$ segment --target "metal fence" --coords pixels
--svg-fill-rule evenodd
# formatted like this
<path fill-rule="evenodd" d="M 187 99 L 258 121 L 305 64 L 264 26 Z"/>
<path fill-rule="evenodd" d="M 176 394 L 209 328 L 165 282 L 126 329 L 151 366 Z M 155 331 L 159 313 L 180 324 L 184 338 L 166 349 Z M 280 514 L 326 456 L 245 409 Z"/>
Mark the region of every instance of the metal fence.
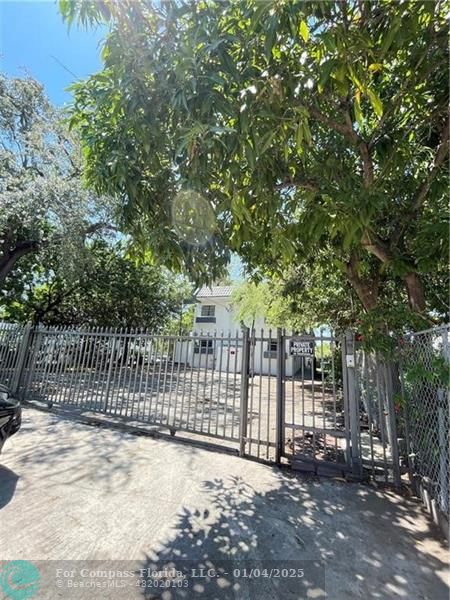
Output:
<path fill-rule="evenodd" d="M 313 366 L 311 359 L 291 357 L 289 350 L 292 338 L 280 332 L 247 330 L 227 334 L 155 335 L 145 331 L 76 330 L 69 328 L 40 328 L 22 330 L 27 351 L 20 374 L 19 394 L 28 400 L 75 407 L 85 411 L 98 412 L 169 429 L 171 433 L 188 432 L 225 442 L 245 455 L 278 463 L 282 457 L 300 458 L 314 462 L 329 461 L 345 466 L 345 431 L 342 414 L 342 392 L 335 383 L 334 338 L 320 336 L 315 340 L 316 354 Z"/>
<path fill-rule="evenodd" d="M 361 347 L 357 347 L 355 352 L 356 360 L 356 381 L 358 400 L 359 417 L 356 427 L 360 457 L 362 467 L 369 470 L 374 478 L 388 483 L 392 481 L 399 487 L 401 483 L 401 460 L 398 439 L 401 434 L 401 425 L 394 401 L 395 390 L 399 388 L 399 380 L 398 369 L 394 363 L 385 361 L 379 353 L 366 351 Z"/>
<path fill-rule="evenodd" d="M 418 491 L 433 514 L 435 520 L 440 521 L 438 512 L 449 517 L 449 468 L 450 423 L 449 366 L 450 362 L 449 325 L 413 334 L 405 338 L 401 348 L 400 356 L 402 389 L 398 399 L 404 403 L 406 439 L 408 448 L 409 466 L 411 477 Z"/>
<path fill-rule="evenodd" d="M 290 462 L 292 466 L 320 473 L 332 469 L 361 477 L 368 475 L 399 486 L 407 467 L 412 478 L 418 480 L 443 513 L 448 512 L 449 428 L 448 388 L 448 327 L 416 334 L 406 339 L 399 354 L 399 365 L 386 362 L 380 355 L 366 353 L 351 334 L 338 338 L 330 334 L 300 336 L 280 330 L 244 330 L 226 334 L 156 335 L 143 330 L 123 331 L 100 329 L 46 328 L 0 323 L 0 382 L 8 385 L 23 398 L 126 419 L 134 423 L 166 428 L 173 434 L 180 432 L 201 435 L 203 439 L 232 447 L 242 455 L 273 462 Z"/>
<path fill-rule="evenodd" d="M 0 383 L 16 390 L 19 383 L 19 376 L 18 367 L 27 349 L 23 343 L 24 334 L 26 327 L 6 322 L 0 322 Z"/>
<path fill-rule="evenodd" d="M 151 424 L 158 424 L 172 431 L 187 431 L 239 442 L 240 367 L 237 350 L 240 342 L 238 334 L 201 336 L 154 335 L 144 331 L 75 330 L 66 328 L 46 329 L 34 330 L 30 338 L 30 348 L 22 376 L 21 394 L 31 400 L 41 400 L 51 404 L 62 404 Z M 221 358 L 209 364 L 210 351 L 216 352 Z"/>
<path fill-rule="evenodd" d="M 331 336 L 303 337 L 305 345 L 314 345 L 314 356 L 293 356 L 291 352 L 294 336 L 270 330 L 196 334 L 185 336 L 154 334 L 144 331 L 116 331 L 101 329 L 45 328 L 4 324 L 0 360 L 0 377 L 24 399 L 75 408 L 85 412 L 94 412 L 169 429 L 171 433 L 184 432 L 198 434 L 239 450 L 240 454 L 274 462 L 283 459 L 310 462 L 315 466 L 324 462 L 345 469 L 349 434 L 344 422 L 342 386 L 336 372 L 335 358 L 340 343 Z"/>

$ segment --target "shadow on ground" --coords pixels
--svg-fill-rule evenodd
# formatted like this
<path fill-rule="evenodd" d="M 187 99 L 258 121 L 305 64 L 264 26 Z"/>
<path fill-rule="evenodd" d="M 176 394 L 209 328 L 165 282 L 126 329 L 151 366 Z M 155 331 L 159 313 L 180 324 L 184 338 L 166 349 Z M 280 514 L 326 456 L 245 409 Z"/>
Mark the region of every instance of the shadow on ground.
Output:
<path fill-rule="evenodd" d="M 30 433 L 38 434 L 38 442 L 22 445 L 19 460 L 25 474 L 28 474 L 27 467 L 31 469 L 39 465 L 40 478 L 45 479 L 49 488 L 60 486 L 62 477 L 66 486 L 98 484 L 108 493 L 121 492 L 136 474 L 136 470 L 149 468 L 149 456 L 139 451 L 141 436 L 124 434 L 119 428 L 115 429 L 106 424 L 88 425 L 76 420 L 76 414 L 54 414 L 39 411 L 39 431 L 26 421 L 17 435 L 17 439 L 31 439 L 23 434 Z M 186 457 L 194 454 L 196 449 L 186 444 L 183 448 Z M 72 435 L 67 435 L 68 427 Z"/>
<path fill-rule="evenodd" d="M 259 493 L 239 477 L 220 478 L 204 482 L 203 491 L 218 517 L 214 518 L 208 510 L 202 511 L 184 508 L 173 527 L 173 537 L 156 552 L 148 553 L 142 567 L 149 570 L 147 598 L 161 598 L 165 600 L 198 598 L 206 599 L 330 598 L 337 600 L 352 598 L 420 598 L 447 599 L 449 591 L 444 581 L 447 565 L 444 560 L 431 556 L 423 545 L 430 536 L 430 530 L 415 527 L 414 511 L 418 507 L 392 494 L 356 485 L 306 481 L 277 472 L 279 483 L 277 488 L 266 493 Z M 188 575 L 189 586 L 154 589 L 154 572 L 172 575 L 176 570 Z M 347 492 L 350 488 L 355 500 L 349 504 Z M 331 493 L 328 497 L 322 493 L 328 489 Z"/>
<path fill-rule="evenodd" d="M 132 561 L 150 572 L 177 570 L 193 575 L 191 569 L 214 569 L 215 575 L 188 579 L 189 587 L 155 587 L 155 577 L 147 577 L 147 588 L 134 590 L 141 597 L 169 600 L 194 599 L 247 600 L 325 598 L 334 600 L 363 599 L 447 600 L 448 553 L 432 525 L 424 517 L 418 503 L 373 487 L 302 476 L 242 459 L 174 443 L 129 435 L 118 430 L 89 426 L 60 416 L 26 409 L 23 429 L 7 443 L 7 461 L 12 470 L 4 478 L 7 484 L 0 498 L 14 497 L 0 514 L 3 518 L 1 532 L 4 556 L 38 560 L 103 561 L 106 566 L 114 561 Z M 86 590 L 73 590 L 63 597 L 79 600 L 124 598 L 106 590 L 103 595 L 96 589 L 88 596 Z M 259 576 L 249 577 L 250 569 L 260 568 Z M 14 473 L 21 474 L 14 494 Z"/>

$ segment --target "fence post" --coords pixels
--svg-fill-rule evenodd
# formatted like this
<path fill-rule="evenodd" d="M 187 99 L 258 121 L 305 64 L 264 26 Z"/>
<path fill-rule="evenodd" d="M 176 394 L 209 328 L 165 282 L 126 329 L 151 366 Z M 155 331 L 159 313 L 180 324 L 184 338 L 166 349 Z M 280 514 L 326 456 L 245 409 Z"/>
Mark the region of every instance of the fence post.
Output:
<path fill-rule="evenodd" d="M 409 416 L 409 402 L 406 393 L 404 379 L 403 361 L 401 359 L 400 364 L 400 378 L 401 394 L 404 408 L 403 410 L 405 433 L 405 440 L 409 480 L 416 495 L 420 495 L 417 486 L 417 481 L 414 475 L 414 469 L 413 460 L 411 452 L 411 438 Z"/>
<path fill-rule="evenodd" d="M 359 395 L 357 391 L 356 365 L 355 352 L 355 342 L 353 332 L 346 332 L 344 344 L 345 344 L 344 367 L 346 374 L 346 382 L 347 380 L 346 390 L 348 398 L 348 409 L 350 432 L 350 440 L 351 442 L 350 453 L 352 476 L 358 479 L 362 477 L 362 467 L 359 440 Z"/>
<path fill-rule="evenodd" d="M 395 487 L 400 488 L 401 484 L 400 467 L 399 459 L 398 442 L 395 408 L 392 375 L 392 365 L 384 362 L 385 380 L 386 387 L 385 391 L 385 395 L 388 414 L 388 420 L 389 436 L 390 440 L 394 483 Z"/>
<path fill-rule="evenodd" d="M 284 391 L 285 352 L 285 340 L 282 329 L 278 327 L 277 332 L 277 375 L 276 398 L 276 451 L 275 460 L 278 465 L 281 461 L 281 458 L 284 452 Z"/>
<path fill-rule="evenodd" d="M 241 370 L 240 404 L 240 417 L 239 438 L 240 442 L 239 451 L 239 456 L 245 456 L 245 449 L 247 433 L 248 413 L 248 398 L 249 376 L 250 341 L 248 327 L 243 327 L 243 344 Z"/>
<path fill-rule="evenodd" d="M 32 332 L 32 325 L 28 323 L 24 326 L 22 338 L 20 344 L 18 358 L 15 367 L 11 385 L 11 391 L 14 395 L 18 395 L 19 390 L 23 372 L 28 354 L 29 346 L 30 336 Z"/>
<path fill-rule="evenodd" d="M 110 387 L 112 371 L 113 367 L 115 353 L 116 339 L 116 335 L 117 334 L 113 333 L 111 351 L 109 363 L 105 391 L 105 399 L 103 408 L 103 412 L 107 413 L 108 399 Z"/>
<path fill-rule="evenodd" d="M 438 499 L 442 512 L 447 516 L 449 509 L 449 475 L 448 466 L 449 454 L 448 421 L 450 417 L 448 413 L 449 409 L 449 396 L 450 392 L 444 388 L 437 389 L 438 408 L 437 412 L 438 422 L 438 437 L 439 459 L 439 478 L 440 498 Z M 448 328 L 446 327 L 442 332 L 442 353 L 445 361 L 450 363 L 450 349 L 448 337 Z"/>
<path fill-rule="evenodd" d="M 34 375 L 38 354 L 40 350 L 41 340 L 42 334 L 38 324 L 37 327 L 33 327 L 31 330 L 29 339 L 28 346 L 31 351 L 31 355 L 28 363 L 28 367 L 26 376 L 23 383 L 22 390 L 20 396 L 21 399 L 24 399 Z"/>
<path fill-rule="evenodd" d="M 346 444 L 345 454 L 347 466 L 351 466 L 351 452 L 350 429 L 349 412 L 348 389 L 348 374 L 346 362 L 346 335 L 341 335 L 341 354 L 342 376 L 343 398 L 344 425 Z"/>

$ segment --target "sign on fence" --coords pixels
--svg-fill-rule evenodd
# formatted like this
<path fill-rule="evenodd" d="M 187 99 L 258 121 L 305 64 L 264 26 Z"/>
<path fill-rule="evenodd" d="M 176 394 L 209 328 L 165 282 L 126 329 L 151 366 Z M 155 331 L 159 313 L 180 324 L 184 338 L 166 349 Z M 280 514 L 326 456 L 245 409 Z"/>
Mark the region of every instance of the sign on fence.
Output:
<path fill-rule="evenodd" d="M 293 337 L 290 341 L 290 356 L 314 356 L 315 344 L 314 340 L 306 340 L 301 338 L 297 338 Z"/>

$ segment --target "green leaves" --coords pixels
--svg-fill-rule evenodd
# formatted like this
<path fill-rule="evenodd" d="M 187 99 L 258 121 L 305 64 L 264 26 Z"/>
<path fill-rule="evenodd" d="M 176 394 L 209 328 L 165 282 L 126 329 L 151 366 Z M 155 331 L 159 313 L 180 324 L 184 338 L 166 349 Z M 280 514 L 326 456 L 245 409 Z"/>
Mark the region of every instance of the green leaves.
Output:
<path fill-rule="evenodd" d="M 363 120 L 363 116 L 361 108 L 361 93 L 359 89 L 355 94 L 354 100 L 354 104 L 355 118 L 357 122 L 360 129 L 361 131 L 363 128 L 364 124 Z"/>
<path fill-rule="evenodd" d="M 264 50 L 267 61 L 270 61 L 275 43 L 276 39 L 276 35 L 277 29 L 278 19 L 276 14 L 272 14 L 268 21 L 268 26 L 265 33 Z"/>
<path fill-rule="evenodd" d="M 380 117 L 383 115 L 383 105 L 378 95 L 375 91 L 371 89 L 367 89 L 367 94 L 369 98 L 371 104 L 377 116 Z"/>
<path fill-rule="evenodd" d="M 355 251 L 366 277 L 383 278 L 380 294 L 388 287 L 405 303 L 400 271 L 393 269 L 397 259 L 428 269 L 442 263 L 442 253 L 424 253 L 420 247 L 434 248 L 431 238 L 443 235 L 417 222 L 434 223 L 443 210 L 445 170 L 432 171 L 448 99 L 448 72 L 439 66 L 448 62 L 445 13 L 441 7 L 432 10 L 423 3 L 364 2 L 364 18 L 359 3 L 258 2 L 250 0 L 220 3 L 171 3 L 170 18 L 154 4 L 156 23 L 134 18 L 115 3 L 109 49 L 105 50 L 109 68 L 76 89 L 74 124 L 80 129 L 86 154 L 86 171 L 92 184 L 123 198 L 125 220 L 132 233 L 143 222 L 140 240 L 166 261 L 185 266 L 205 278 L 226 263 L 228 250 L 237 251 L 250 270 L 281 273 L 302 248 L 301 262 L 314 261 L 320 249 L 329 252 L 344 266 Z M 173 229 L 171 205 L 181 187 L 191 187 L 206 197 L 217 215 L 217 231 L 204 249 L 181 243 Z M 384 263 L 360 241 L 365 229 L 375 233 L 397 258 Z M 431 172 L 434 179 L 419 214 L 411 213 L 416 194 Z M 137 9 L 148 9 L 149 4 L 136 0 Z"/>
<path fill-rule="evenodd" d="M 309 29 L 306 21 L 301 19 L 299 27 L 299 31 L 300 35 L 305 43 L 308 42 L 309 38 Z"/>

